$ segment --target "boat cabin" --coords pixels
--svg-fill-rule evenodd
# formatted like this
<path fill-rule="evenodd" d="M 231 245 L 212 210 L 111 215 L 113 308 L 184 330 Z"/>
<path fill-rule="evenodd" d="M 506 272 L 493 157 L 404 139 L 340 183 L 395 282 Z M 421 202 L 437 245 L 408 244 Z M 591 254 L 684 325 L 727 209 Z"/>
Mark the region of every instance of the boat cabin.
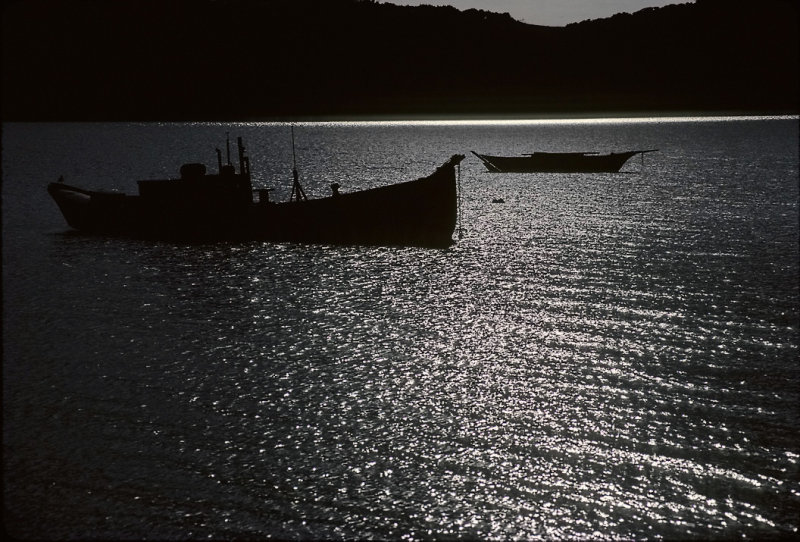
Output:
<path fill-rule="evenodd" d="M 138 180 L 139 196 L 148 201 L 179 205 L 184 204 L 198 205 L 198 203 L 238 205 L 249 205 L 253 201 L 249 159 L 246 155 L 241 136 L 238 140 L 239 168 L 238 174 L 230 161 L 230 152 L 228 152 L 228 164 L 222 165 L 221 152 L 217 148 L 218 160 L 218 174 L 208 174 L 205 165 L 200 163 L 188 163 L 181 166 L 179 179 L 153 180 Z"/>

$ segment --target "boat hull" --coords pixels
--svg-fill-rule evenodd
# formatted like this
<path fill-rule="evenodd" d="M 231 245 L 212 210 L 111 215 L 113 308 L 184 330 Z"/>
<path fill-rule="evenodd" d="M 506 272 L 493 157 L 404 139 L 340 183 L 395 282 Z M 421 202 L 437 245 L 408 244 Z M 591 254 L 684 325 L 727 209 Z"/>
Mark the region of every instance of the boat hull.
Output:
<path fill-rule="evenodd" d="M 515 157 L 495 156 L 472 152 L 481 160 L 489 172 L 498 173 L 527 173 L 531 172 L 554 173 L 596 173 L 607 172 L 612 173 L 619 172 L 623 165 L 632 157 L 637 154 L 651 151 L 629 151 L 602 155 L 587 153 L 536 153 Z"/>
<path fill-rule="evenodd" d="M 203 241 L 226 240 L 254 240 L 310 243 L 429 246 L 438 247 L 451 245 L 457 218 L 457 190 L 455 168 L 464 156 L 456 155 L 428 177 L 362 191 L 297 202 L 267 203 L 242 202 L 234 198 L 199 201 L 195 198 L 150 199 L 142 196 L 132 196 L 85 190 L 61 183 L 51 183 L 48 188 L 70 227 L 89 233 L 153 239 Z"/>

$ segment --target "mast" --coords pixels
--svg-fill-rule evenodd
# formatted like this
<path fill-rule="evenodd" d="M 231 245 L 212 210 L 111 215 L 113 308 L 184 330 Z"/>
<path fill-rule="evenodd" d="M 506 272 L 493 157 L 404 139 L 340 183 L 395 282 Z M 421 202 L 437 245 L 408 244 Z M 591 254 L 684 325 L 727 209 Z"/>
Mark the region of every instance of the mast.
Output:
<path fill-rule="evenodd" d="M 302 200 L 307 201 L 306 195 L 302 187 L 299 182 L 299 178 L 296 166 L 295 144 L 294 137 L 294 128 L 292 124 L 291 127 L 292 152 L 293 160 L 293 185 L 290 197 L 290 201 L 298 202 Z"/>
<path fill-rule="evenodd" d="M 291 137 L 292 145 L 293 167 L 293 171 L 295 172 L 294 176 L 297 177 L 296 170 L 296 160 L 295 147 L 294 128 L 292 124 L 291 127 Z"/>

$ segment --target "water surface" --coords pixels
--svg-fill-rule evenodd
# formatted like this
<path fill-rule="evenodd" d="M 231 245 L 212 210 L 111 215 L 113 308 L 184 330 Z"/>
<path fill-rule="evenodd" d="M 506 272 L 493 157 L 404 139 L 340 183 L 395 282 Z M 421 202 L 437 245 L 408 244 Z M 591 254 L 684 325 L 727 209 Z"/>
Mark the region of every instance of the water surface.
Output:
<path fill-rule="evenodd" d="M 275 198 L 287 199 L 291 186 L 290 127 L 280 124 L 4 124 L 3 174 L 4 470 L 5 524 L 13 536 L 41 539 L 291 538 L 300 539 L 764 538 L 797 536 L 800 507 L 798 391 L 798 127 L 796 118 L 566 121 L 330 123 L 296 125 L 297 163 L 308 197 L 325 196 L 334 180 L 348 191 L 426 176 L 454 153 L 661 149 L 626 165 L 621 174 L 491 174 L 472 156 L 461 167 L 462 235 L 451 249 L 312 246 L 262 243 L 187 245 L 117 240 L 71 234 L 44 187 L 61 175 L 71 184 L 135 192 L 135 179 L 175 176 L 181 163 L 199 161 L 215 169 L 215 146 L 224 149 L 225 132 L 246 139 L 256 186 L 273 187 Z"/>

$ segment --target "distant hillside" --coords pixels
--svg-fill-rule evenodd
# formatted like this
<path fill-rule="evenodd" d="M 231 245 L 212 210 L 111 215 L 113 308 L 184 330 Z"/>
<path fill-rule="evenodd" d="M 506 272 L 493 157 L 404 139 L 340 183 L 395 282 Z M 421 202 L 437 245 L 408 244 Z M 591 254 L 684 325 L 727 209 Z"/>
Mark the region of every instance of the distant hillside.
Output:
<path fill-rule="evenodd" d="M 4 120 L 191 120 L 324 117 L 359 115 L 418 116 L 469 115 L 521 115 L 604 112 L 673 111 L 798 112 L 798 12 L 793 1 L 704 0 L 579 23 L 562 28 L 527 25 L 502 14 L 442 7 L 403 7 L 366 0 L 67 0 L 6 1 L 3 11 L 2 115 Z"/>

